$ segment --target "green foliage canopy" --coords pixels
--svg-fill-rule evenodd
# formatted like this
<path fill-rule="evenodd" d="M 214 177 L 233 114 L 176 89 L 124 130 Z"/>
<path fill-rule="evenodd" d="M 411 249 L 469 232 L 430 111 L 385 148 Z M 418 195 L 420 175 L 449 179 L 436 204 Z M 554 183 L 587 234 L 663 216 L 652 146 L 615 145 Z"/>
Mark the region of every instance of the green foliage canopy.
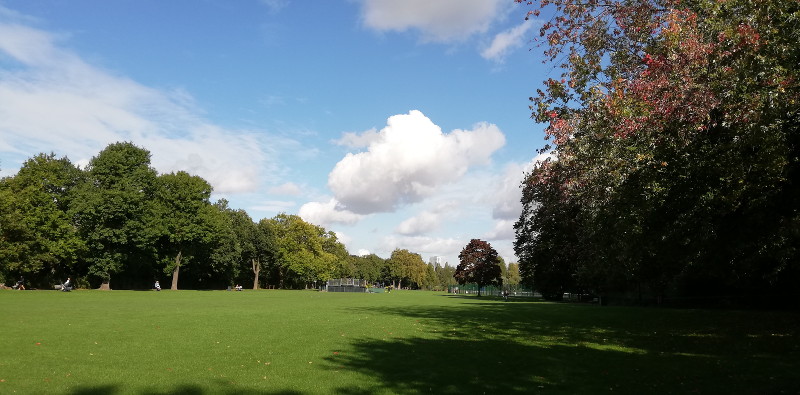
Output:
<path fill-rule="evenodd" d="M 546 41 L 545 55 L 564 70 L 560 79 L 550 78 L 532 99 L 533 118 L 548 125 L 546 131 L 554 146 L 544 148 L 553 158 L 540 164 L 524 181 L 523 212 L 516 226 L 516 250 L 522 276 L 547 294 L 558 295 L 562 290 L 603 292 L 640 290 L 653 295 L 788 292 L 800 277 L 798 266 L 799 218 L 800 107 L 800 3 L 794 1 L 750 0 L 649 0 L 594 2 L 561 0 L 544 2 L 530 13 L 552 16 L 539 32 Z"/>

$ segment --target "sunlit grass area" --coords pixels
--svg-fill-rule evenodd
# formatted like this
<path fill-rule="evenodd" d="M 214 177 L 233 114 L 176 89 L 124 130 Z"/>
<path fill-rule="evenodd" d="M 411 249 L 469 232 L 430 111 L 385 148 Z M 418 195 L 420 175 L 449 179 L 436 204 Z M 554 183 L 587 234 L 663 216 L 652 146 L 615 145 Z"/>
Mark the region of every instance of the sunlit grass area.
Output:
<path fill-rule="evenodd" d="M 109 291 L 77 291 L 69 293 L 50 291 L 1 291 L 0 300 L 1 393 L 108 394 L 290 394 L 323 393 L 367 394 L 380 393 L 522 393 L 563 394 L 586 393 L 797 393 L 800 352 L 797 336 L 800 319 L 796 313 L 710 310 L 678 310 L 547 303 L 525 299 L 506 302 L 494 298 L 411 291 L 376 294 L 329 293 L 309 291 Z"/>

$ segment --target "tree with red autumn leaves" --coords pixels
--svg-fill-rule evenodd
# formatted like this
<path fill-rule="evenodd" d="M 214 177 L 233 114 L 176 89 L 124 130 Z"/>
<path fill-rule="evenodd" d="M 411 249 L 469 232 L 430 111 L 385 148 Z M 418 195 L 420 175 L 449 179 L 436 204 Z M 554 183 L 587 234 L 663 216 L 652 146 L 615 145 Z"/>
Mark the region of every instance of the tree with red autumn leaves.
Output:
<path fill-rule="evenodd" d="M 540 30 L 545 57 L 563 70 L 560 78 L 549 78 L 531 99 L 532 118 L 547 125 L 545 132 L 552 145 L 544 147 L 554 158 L 540 164 L 523 182 L 523 212 L 515 227 L 517 234 L 515 246 L 524 278 L 556 296 L 561 290 L 632 293 L 652 297 L 742 294 L 785 294 L 794 291 L 800 272 L 800 128 L 800 0 L 543 0 L 535 2 L 516 0 L 534 7 L 527 17 L 547 17 Z"/>
<path fill-rule="evenodd" d="M 488 242 L 477 239 L 472 239 L 462 250 L 459 255 L 460 262 L 454 274 L 455 279 L 461 284 L 474 283 L 478 285 L 478 296 L 481 296 L 481 288 L 487 285 L 499 285 L 502 280 L 502 271 L 500 265 L 500 259 L 497 252 Z"/>

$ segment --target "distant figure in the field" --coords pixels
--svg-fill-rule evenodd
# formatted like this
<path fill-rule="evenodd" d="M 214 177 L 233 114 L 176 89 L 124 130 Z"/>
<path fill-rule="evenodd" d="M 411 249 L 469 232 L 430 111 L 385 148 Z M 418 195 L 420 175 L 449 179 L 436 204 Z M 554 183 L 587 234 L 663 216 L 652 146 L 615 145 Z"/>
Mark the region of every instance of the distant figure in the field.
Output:
<path fill-rule="evenodd" d="M 239 284 L 238 283 L 235 287 L 235 290 L 238 291 L 242 291 L 243 289 L 243 287 Z"/>
<path fill-rule="evenodd" d="M 12 288 L 19 290 L 25 290 L 24 283 L 24 279 L 25 278 L 21 277 L 20 278 L 17 282 Z"/>
<path fill-rule="evenodd" d="M 502 293 L 503 298 L 506 302 L 507 301 L 509 296 L 509 292 L 506 290 L 505 289 Z"/>
<path fill-rule="evenodd" d="M 71 279 L 68 277 L 66 281 L 62 284 L 61 290 L 65 292 L 67 292 L 71 291 L 72 288 L 71 283 Z"/>
<path fill-rule="evenodd" d="M 156 291 L 160 291 L 161 289 L 161 287 L 159 281 L 156 281 L 154 287 Z"/>

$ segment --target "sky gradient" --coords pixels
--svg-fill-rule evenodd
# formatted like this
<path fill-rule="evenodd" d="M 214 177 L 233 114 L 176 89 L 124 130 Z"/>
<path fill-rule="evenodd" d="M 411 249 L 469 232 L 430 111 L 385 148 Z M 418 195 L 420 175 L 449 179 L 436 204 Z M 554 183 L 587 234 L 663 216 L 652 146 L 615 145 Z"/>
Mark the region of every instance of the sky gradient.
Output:
<path fill-rule="evenodd" d="M 527 100 L 548 76 L 555 78 L 559 71 L 541 63 L 541 51 L 533 41 L 541 21 L 524 21 L 527 10 L 510 0 L 337 0 L 313 2 L 282 0 L 208 0 L 28 1 L 0 0 L 0 176 L 15 175 L 24 160 L 42 152 L 66 156 L 81 167 L 111 142 L 129 141 L 152 152 L 152 165 L 161 173 L 184 170 L 207 179 L 215 189 L 212 199 L 228 198 L 231 207 L 245 209 L 256 221 L 285 211 L 334 231 L 352 254 L 371 252 L 387 259 L 394 248 L 406 248 L 427 260 L 436 255 L 455 266 L 460 250 L 474 237 L 489 241 L 508 262 L 517 261 L 513 254 L 513 224 L 520 212 L 520 183 L 525 170 L 531 168 L 544 141 L 543 126 L 532 122 Z"/>

